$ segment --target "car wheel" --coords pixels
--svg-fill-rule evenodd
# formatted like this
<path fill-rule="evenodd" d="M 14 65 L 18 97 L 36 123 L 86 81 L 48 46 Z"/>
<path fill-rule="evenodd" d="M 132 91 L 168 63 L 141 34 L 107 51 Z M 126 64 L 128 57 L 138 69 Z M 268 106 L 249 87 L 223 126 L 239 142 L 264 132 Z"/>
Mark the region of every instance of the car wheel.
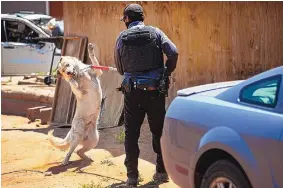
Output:
<path fill-rule="evenodd" d="M 47 86 L 48 85 L 52 84 L 53 80 L 51 76 L 47 76 L 44 78 L 44 82 Z"/>
<path fill-rule="evenodd" d="M 245 176 L 237 166 L 231 162 L 227 160 L 220 160 L 215 162 L 214 162 L 206 171 L 201 184 L 201 188 L 251 188 L 250 184 Z"/>

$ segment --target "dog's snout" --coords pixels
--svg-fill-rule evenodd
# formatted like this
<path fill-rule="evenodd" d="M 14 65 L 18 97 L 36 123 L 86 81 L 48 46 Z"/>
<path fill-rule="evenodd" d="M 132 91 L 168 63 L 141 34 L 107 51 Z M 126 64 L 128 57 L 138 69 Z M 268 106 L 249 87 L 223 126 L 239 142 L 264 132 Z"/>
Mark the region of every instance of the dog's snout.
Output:
<path fill-rule="evenodd" d="M 67 75 L 71 75 L 72 73 L 68 71 L 67 74 Z"/>

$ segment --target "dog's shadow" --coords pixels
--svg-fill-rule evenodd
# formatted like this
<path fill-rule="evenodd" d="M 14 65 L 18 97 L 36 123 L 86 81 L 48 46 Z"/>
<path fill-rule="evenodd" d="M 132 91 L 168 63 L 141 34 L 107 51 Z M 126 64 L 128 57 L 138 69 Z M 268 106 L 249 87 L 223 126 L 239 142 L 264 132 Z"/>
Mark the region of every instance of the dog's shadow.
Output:
<path fill-rule="evenodd" d="M 55 175 L 58 174 L 65 172 L 69 169 L 76 168 L 71 172 L 81 172 L 83 168 L 87 167 L 87 166 L 91 165 L 92 161 L 90 160 L 79 159 L 81 160 L 71 161 L 70 162 L 68 165 L 64 165 L 60 163 L 56 163 L 60 165 L 56 166 L 54 166 L 49 168 L 47 171 L 48 172 L 50 172 Z"/>

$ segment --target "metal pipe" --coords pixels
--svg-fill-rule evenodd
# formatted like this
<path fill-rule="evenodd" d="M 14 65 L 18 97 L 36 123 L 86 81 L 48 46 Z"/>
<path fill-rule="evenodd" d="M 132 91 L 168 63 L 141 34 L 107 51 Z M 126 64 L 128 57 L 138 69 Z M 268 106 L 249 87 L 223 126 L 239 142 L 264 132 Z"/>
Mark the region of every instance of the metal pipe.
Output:
<path fill-rule="evenodd" d="M 55 47 L 53 51 L 53 54 L 51 63 L 49 75 L 53 74 L 52 73 L 52 70 L 53 66 L 54 58 L 56 51 L 57 47 L 56 49 L 56 45 L 54 45 Z"/>
<path fill-rule="evenodd" d="M 116 73 L 117 69 L 117 68 L 105 66 L 101 66 L 91 65 L 91 68 L 96 69 L 104 70 L 109 71 L 115 71 Z"/>

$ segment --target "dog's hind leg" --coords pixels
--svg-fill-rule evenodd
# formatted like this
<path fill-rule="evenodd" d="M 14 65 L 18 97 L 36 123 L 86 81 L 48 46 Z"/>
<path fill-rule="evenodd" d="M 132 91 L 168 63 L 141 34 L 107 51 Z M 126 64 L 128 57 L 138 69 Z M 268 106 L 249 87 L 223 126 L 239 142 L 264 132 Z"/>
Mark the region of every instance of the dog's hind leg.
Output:
<path fill-rule="evenodd" d="M 76 154 L 80 157 L 85 160 L 88 160 L 93 162 L 93 160 L 84 154 L 91 149 L 93 148 L 83 146 L 83 147 L 76 151 Z"/>
<path fill-rule="evenodd" d="M 85 153 L 94 148 L 95 148 L 95 147 L 97 144 L 98 140 L 93 140 L 92 138 L 88 138 L 88 139 L 83 141 L 82 146 L 82 148 L 81 148 L 76 151 L 77 155 L 81 157 L 81 158 L 85 160 L 89 160 L 93 162 L 93 160 L 89 157 L 85 155 Z"/>
<path fill-rule="evenodd" d="M 92 159 L 85 155 L 86 152 L 92 149 L 97 145 L 99 138 L 98 131 L 97 133 L 96 127 L 94 127 L 91 125 L 88 130 L 87 135 L 83 141 L 82 144 L 82 148 L 81 148 L 76 151 L 77 155 L 78 155 L 83 159 L 87 160 L 91 160 L 92 162 Z"/>
<path fill-rule="evenodd" d="M 70 145 L 70 148 L 63 162 L 61 163 L 64 165 L 68 165 L 69 163 L 70 158 L 72 154 L 76 148 L 79 144 L 79 140 L 75 140 L 77 141 L 72 141 Z"/>
<path fill-rule="evenodd" d="M 87 160 L 93 161 L 92 159 L 85 155 L 86 152 L 94 148 L 97 145 L 94 142 L 94 141 L 91 137 L 87 136 L 85 140 L 82 143 L 82 147 L 76 151 L 76 154 L 82 158 L 82 159 Z"/>
<path fill-rule="evenodd" d="M 70 147 L 68 152 L 63 162 L 61 163 L 64 165 L 68 165 L 69 163 L 70 158 L 72 154 L 75 150 L 76 148 L 79 144 L 83 137 L 83 133 L 84 129 L 83 124 L 84 126 L 84 120 L 80 118 L 74 118 L 72 124 L 72 126 L 70 132 Z"/>

